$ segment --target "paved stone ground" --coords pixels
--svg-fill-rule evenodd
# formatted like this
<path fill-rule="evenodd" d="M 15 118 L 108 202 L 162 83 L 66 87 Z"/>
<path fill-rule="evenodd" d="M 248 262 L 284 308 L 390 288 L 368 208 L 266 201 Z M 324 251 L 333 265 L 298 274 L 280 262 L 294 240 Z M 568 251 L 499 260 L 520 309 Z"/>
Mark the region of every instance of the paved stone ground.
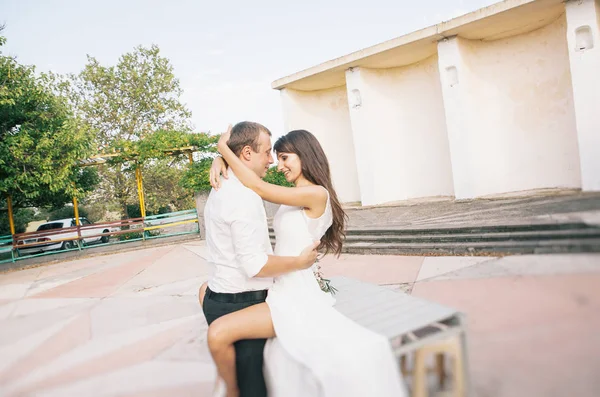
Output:
<path fill-rule="evenodd" d="M 193 241 L 123 253 L 88 258 L 0 274 L 0 396 L 209 396 L 215 371 L 206 347 L 206 324 L 197 301 L 197 288 L 209 275 L 203 241 Z M 344 275 L 398 289 L 463 310 L 468 315 L 470 359 L 474 395 L 483 397 L 554 396 L 596 397 L 600 387 L 600 254 L 491 257 L 422 257 L 342 255 L 339 259 L 325 258 L 322 262 L 325 275 Z"/>

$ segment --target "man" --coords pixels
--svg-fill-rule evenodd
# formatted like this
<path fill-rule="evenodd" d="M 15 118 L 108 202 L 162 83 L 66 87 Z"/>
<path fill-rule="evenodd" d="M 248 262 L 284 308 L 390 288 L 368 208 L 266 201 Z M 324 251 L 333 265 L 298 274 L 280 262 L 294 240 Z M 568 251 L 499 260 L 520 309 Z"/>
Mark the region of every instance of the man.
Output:
<path fill-rule="evenodd" d="M 255 304 L 264 302 L 273 277 L 293 271 L 308 268 L 315 262 L 317 243 L 306 249 L 297 257 L 282 257 L 273 255 L 268 232 L 267 220 L 262 200 L 257 194 L 243 185 L 229 168 L 228 179 L 223 180 L 219 190 L 212 190 L 207 201 L 204 213 L 209 260 L 215 267 L 214 276 L 200 290 L 200 299 L 206 319 L 209 325 L 219 317 Z M 274 162 L 271 153 L 271 132 L 261 124 L 250 122 L 241 122 L 233 126 L 228 144 L 231 149 L 243 162 L 261 178 L 265 176 L 270 165 Z M 241 340 L 235 344 L 237 381 L 241 397 L 266 397 L 267 393 L 263 373 L 263 352 L 266 339 Z"/>

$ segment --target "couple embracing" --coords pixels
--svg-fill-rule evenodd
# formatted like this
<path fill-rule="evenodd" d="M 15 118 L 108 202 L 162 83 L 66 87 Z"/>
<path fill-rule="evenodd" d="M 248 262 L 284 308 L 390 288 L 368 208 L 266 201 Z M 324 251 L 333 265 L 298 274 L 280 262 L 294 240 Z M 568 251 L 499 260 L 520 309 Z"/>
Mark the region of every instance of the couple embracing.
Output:
<path fill-rule="evenodd" d="M 214 274 L 200 289 L 200 300 L 208 325 L 208 346 L 217 368 L 218 376 L 214 395 L 221 397 L 349 397 L 354 396 L 401 397 L 407 395 L 397 363 L 386 338 L 361 326 L 339 313 L 333 306 L 335 299 L 329 287 L 317 271 L 317 252 L 340 254 L 344 237 L 345 215 L 332 184 L 328 160 L 320 144 L 310 132 L 303 130 L 292 131 L 279 138 L 272 148 L 270 130 L 255 122 L 239 122 L 220 137 L 218 149 L 222 156 L 214 160 L 210 177 L 213 188 L 205 206 L 206 241 L 209 255 L 208 260 L 214 267 Z M 273 162 L 272 150 L 277 155 L 278 169 L 294 187 L 284 187 L 268 183 L 262 179 Z M 273 220 L 276 242 L 274 253 L 270 242 L 266 215 L 262 199 L 281 205 Z"/>

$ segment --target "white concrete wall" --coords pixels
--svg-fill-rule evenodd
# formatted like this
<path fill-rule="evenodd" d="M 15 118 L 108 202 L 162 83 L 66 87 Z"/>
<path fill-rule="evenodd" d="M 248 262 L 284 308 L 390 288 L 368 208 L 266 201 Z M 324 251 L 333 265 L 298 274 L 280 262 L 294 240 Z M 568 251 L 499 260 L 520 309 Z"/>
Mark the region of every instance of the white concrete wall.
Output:
<path fill-rule="evenodd" d="M 566 2 L 568 51 L 572 80 L 577 130 L 579 143 L 582 190 L 596 191 L 600 190 L 600 31 L 600 1 L 588 0 L 579 0 Z M 590 33 L 591 45 L 585 38 L 586 31 Z"/>
<path fill-rule="evenodd" d="M 354 144 L 353 142 L 348 109 L 348 104 L 345 86 L 326 90 L 306 92 L 287 89 L 281 90 L 284 118 L 285 132 L 297 129 L 306 129 L 315 135 L 321 144 L 329 160 L 334 186 L 341 202 L 345 203 L 360 201 L 360 191 L 358 183 Z"/>
<path fill-rule="evenodd" d="M 545 188 L 580 188 L 581 182 L 570 69 L 566 37 L 566 21 L 564 16 L 552 24 L 529 33 L 491 42 L 471 41 L 456 37 L 439 42 L 438 51 L 454 181 L 455 196 L 460 199 Z"/>
<path fill-rule="evenodd" d="M 436 55 L 421 62 L 400 68 L 386 69 L 371 69 L 357 68 L 347 71 L 346 78 L 353 134 L 355 144 L 362 204 L 371 205 L 422 197 L 441 196 L 454 196 L 453 184 L 442 96 Z"/>

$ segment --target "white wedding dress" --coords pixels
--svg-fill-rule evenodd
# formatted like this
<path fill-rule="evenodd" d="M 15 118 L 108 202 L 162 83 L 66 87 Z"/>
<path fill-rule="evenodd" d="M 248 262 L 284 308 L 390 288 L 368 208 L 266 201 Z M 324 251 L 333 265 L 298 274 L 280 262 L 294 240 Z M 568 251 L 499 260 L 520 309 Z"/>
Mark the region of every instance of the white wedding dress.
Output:
<path fill-rule="evenodd" d="M 321 290 L 311 268 L 277 277 L 269 290 L 267 300 L 277 337 L 268 340 L 264 354 L 265 364 L 264 371 L 269 397 L 365 397 L 369 396 L 386 397 L 402 397 L 407 395 L 397 362 L 386 338 L 361 326 L 339 313 L 333 306 L 335 300 L 332 295 Z M 301 207 L 281 206 L 274 217 L 273 225 L 276 237 L 275 255 L 296 256 L 312 242 L 321 238 L 332 223 L 332 211 L 329 199 L 324 214 L 318 219 L 309 218 Z"/>

